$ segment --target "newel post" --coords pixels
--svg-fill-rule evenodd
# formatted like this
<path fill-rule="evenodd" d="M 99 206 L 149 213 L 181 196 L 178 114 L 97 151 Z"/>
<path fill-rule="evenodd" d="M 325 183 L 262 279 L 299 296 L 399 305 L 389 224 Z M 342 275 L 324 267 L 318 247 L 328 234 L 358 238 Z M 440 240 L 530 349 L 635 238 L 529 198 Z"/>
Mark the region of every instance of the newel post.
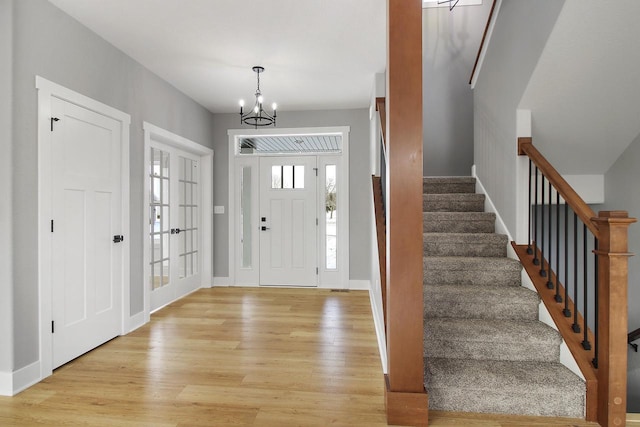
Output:
<path fill-rule="evenodd" d="M 593 220 L 599 229 L 598 250 L 594 252 L 598 255 L 598 321 L 599 328 L 598 361 L 598 421 L 602 427 L 624 426 L 626 418 L 627 369 L 627 344 L 628 322 L 627 306 L 628 292 L 628 258 L 633 255 L 628 252 L 628 227 L 637 220 L 629 217 L 626 211 L 601 211 Z"/>

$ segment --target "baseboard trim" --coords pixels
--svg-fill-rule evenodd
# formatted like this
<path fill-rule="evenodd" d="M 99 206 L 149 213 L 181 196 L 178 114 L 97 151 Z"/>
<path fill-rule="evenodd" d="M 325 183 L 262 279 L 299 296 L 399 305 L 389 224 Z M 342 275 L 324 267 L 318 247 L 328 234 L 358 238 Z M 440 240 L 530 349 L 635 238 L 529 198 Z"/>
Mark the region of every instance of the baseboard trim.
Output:
<path fill-rule="evenodd" d="M 389 375 L 385 375 L 385 404 L 387 423 L 390 425 L 404 425 L 409 426 L 424 427 L 428 426 L 428 395 L 426 390 L 420 393 L 391 391 L 388 376 Z"/>
<path fill-rule="evenodd" d="M 12 374 L 9 372 L 0 372 L 0 396 L 11 396 L 13 387 L 12 386 Z"/>
<path fill-rule="evenodd" d="M 352 290 L 365 290 L 370 291 L 371 288 L 371 284 L 369 280 L 349 280 L 349 289 Z"/>
<path fill-rule="evenodd" d="M 227 287 L 231 286 L 231 282 L 230 277 L 218 277 L 214 276 L 212 279 L 212 287 Z"/>
<path fill-rule="evenodd" d="M 143 311 L 141 312 L 136 314 L 132 316 L 130 316 L 128 323 L 128 327 L 126 331 L 125 330 L 125 334 L 127 334 L 134 331 L 142 326 L 147 323 L 148 320 L 146 319 L 145 312 Z"/>
<path fill-rule="evenodd" d="M 382 309 L 377 302 L 376 297 L 376 292 L 370 291 L 369 293 L 374 323 L 379 350 L 383 373 L 388 374 L 387 364 L 386 341 L 386 333 L 384 323 L 384 317 Z"/>
<path fill-rule="evenodd" d="M 41 380 L 40 363 L 41 362 L 37 361 L 13 372 L 0 372 L 0 396 L 14 396 L 27 388 L 37 383 Z"/>

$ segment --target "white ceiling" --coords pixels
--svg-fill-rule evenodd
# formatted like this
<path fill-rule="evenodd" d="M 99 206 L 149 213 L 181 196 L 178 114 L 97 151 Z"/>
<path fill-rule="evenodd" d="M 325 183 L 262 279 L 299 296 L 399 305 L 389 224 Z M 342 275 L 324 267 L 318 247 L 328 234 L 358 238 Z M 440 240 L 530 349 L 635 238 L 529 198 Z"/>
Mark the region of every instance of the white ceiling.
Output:
<path fill-rule="evenodd" d="M 252 66 L 260 65 L 266 68 L 261 76 L 261 87 L 267 106 L 276 101 L 280 111 L 356 108 L 368 107 L 375 73 L 384 72 L 386 49 L 386 1 L 380 0 L 54 0 L 49 1 L 211 111 L 217 113 L 238 111 L 238 101 L 241 97 L 252 106 L 256 81 Z"/>

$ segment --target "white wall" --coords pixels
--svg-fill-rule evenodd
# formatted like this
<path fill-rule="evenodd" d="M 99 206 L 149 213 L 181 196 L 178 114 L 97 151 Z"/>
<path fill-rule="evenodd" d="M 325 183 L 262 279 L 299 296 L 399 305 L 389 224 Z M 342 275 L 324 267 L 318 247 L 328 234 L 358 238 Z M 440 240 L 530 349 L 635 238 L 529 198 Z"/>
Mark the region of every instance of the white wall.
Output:
<path fill-rule="evenodd" d="M 0 228 L 3 234 L 0 243 L 0 372 L 11 372 L 13 368 L 13 347 L 12 330 L 13 326 L 12 293 L 13 284 L 12 265 L 12 238 L 13 240 L 11 203 L 12 197 L 12 142 L 13 132 L 12 103 L 13 99 L 12 80 L 13 32 L 12 27 L 13 1 L 5 0 L 0 0 L 0 93 L 4 94 L 0 98 L 0 218 Z"/>
<path fill-rule="evenodd" d="M 605 173 L 640 131 L 640 85 L 638 79 L 640 64 L 640 26 L 636 24 L 640 15 L 640 3 L 636 0 L 617 0 L 613 2 L 598 0 L 566 0 L 561 12 L 521 100 L 520 107 L 532 110 L 534 143 L 561 173 L 576 175 Z"/>
<path fill-rule="evenodd" d="M 131 234 L 128 238 L 131 244 L 131 315 L 143 311 L 143 285 L 148 282 L 143 277 L 143 237 L 142 218 L 148 214 L 142 200 L 142 187 L 144 178 L 142 121 L 146 121 L 209 147 L 213 138 L 212 115 L 205 109 L 45 0 L 13 0 L 13 111 L 14 125 L 12 163 L 13 167 L 12 223 L 15 238 L 12 245 L 13 309 L 14 371 L 38 360 L 38 296 L 36 259 L 38 251 L 37 230 L 37 181 L 36 97 L 35 76 L 38 75 L 131 115 L 132 121 L 130 130 Z M 5 192 L 4 183 L 0 185 L 0 191 Z M 7 28 L 2 24 L 0 33 Z M 7 19 L 3 12 L 0 19 Z"/>
<path fill-rule="evenodd" d="M 349 148 L 350 216 L 349 220 L 350 234 L 350 280 L 369 280 L 370 262 L 370 244 L 369 240 L 370 224 L 370 212 L 373 208 L 367 191 L 370 187 L 369 158 L 369 109 L 353 109 L 351 110 L 311 111 L 279 111 L 277 125 L 282 128 L 350 126 Z M 213 120 L 215 133 L 214 140 L 214 206 L 225 206 L 225 213 L 214 215 L 214 274 L 215 278 L 228 277 L 229 250 L 228 187 L 228 153 L 229 147 L 228 130 L 242 128 L 238 114 L 213 114 Z"/>
<path fill-rule="evenodd" d="M 558 0 L 509 0 L 502 3 L 490 43 L 474 91 L 474 160 L 477 174 L 501 215 L 510 233 L 516 236 L 516 188 L 513 184 L 516 176 L 517 152 L 516 125 L 516 110 L 549 35 L 565 2 Z"/>

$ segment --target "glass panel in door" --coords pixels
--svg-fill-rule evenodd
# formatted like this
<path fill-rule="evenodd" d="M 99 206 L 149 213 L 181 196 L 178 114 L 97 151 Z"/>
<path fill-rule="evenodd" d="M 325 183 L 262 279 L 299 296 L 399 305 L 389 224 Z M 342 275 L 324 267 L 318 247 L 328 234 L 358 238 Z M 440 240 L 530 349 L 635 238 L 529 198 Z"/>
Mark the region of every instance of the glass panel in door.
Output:
<path fill-rule="evenodd" d="M 170 175 L 169 153 L 151 146 L 149 170 L 150 197 L 149 204 L 149 217 L 150 259 L 150 284 L 152 290 L 168 285 L 170 277 L 170 241 L 169 237 L 170 231 L 170 198 L 170 185 L 169 181 Z"/>

